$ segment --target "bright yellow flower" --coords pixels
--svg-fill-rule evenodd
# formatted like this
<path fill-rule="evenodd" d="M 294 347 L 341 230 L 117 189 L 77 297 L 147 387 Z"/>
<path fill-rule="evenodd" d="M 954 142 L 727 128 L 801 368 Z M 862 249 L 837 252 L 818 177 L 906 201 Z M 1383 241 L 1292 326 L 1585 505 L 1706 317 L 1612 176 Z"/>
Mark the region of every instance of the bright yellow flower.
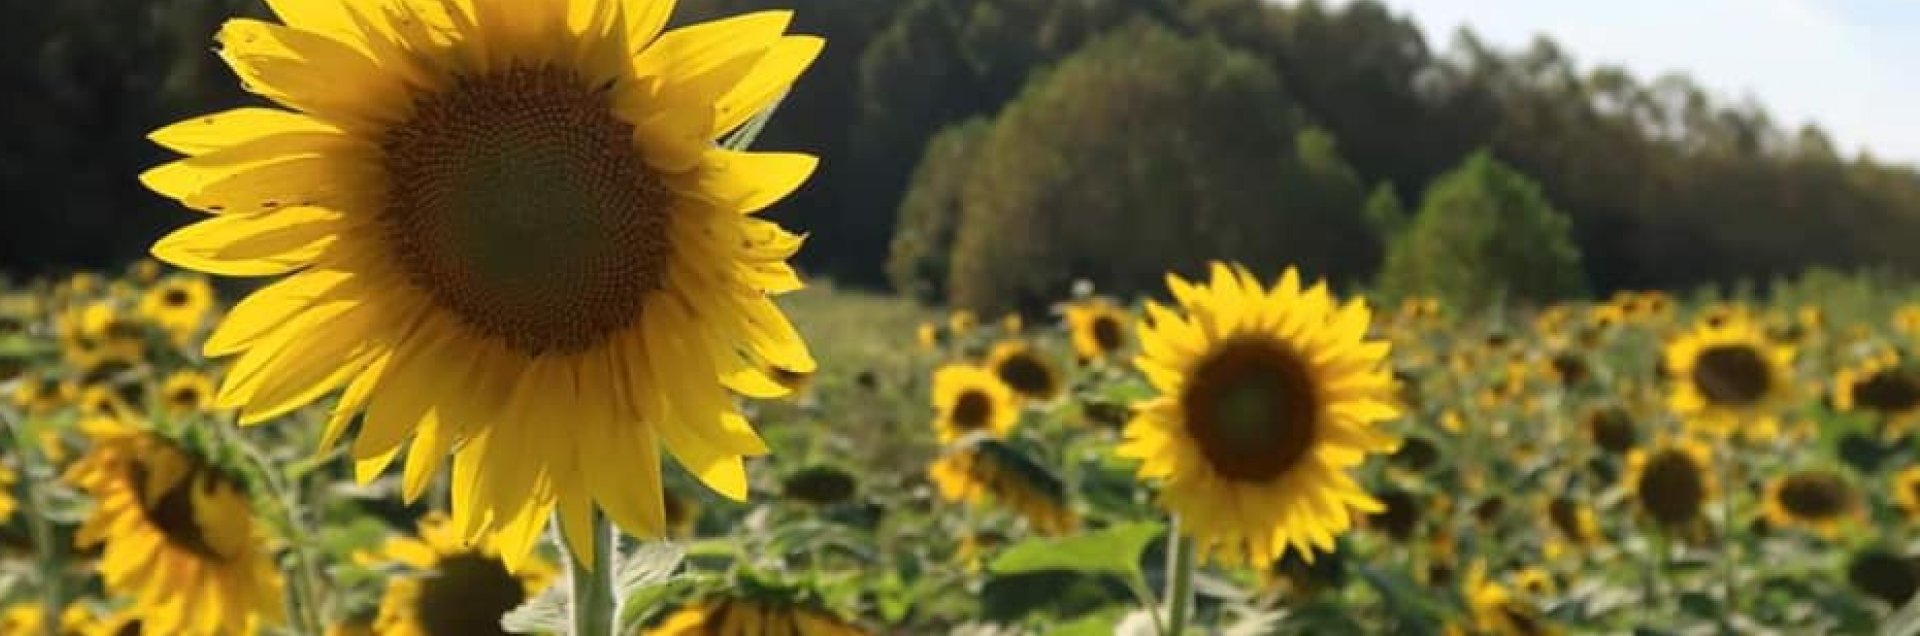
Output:
<path fill-rule="evenodd" d="M 1395 382 L 1385 366 L 1390 345 L 1366 339 L 1370 314 L 1362 300 L 1338 304 L 1323 282 L 1303 290 L 1298 272 L 1290 269 L 1270 288 L 1246 271 L 1215 263 L 1210 282 L 1196 284 L 1172 275 L 1167 278 L 1180 312 L 1152 302 L 1138 331 L 1141 354 L 1135 362 L 1160 396 L 1138 406 L 1117 454 L 1142 461 L 1138 477 L 1161 481 L 1160 503 L 1179 518 L 1182 531 L 1194 539 L 1198 552 L 1232 562 L 1270 563 L 1294 549 L 1310 560 L 1313 552 L 1333 550 L 1334 537 L 1351 529 L 1358 514 L 1379 512 L 1383 508 L 1348 473 L 1372 454 L 1394 451 L 1397 441 L 1375 425 L 1400 415 L 1394 400 Z"/>
<path fill-rule="evenodd" d="M 46 613 L 44 604 L 36 602 L 22 602 L 10 606 L 0 613 L 0 636 L 46 636 Z M 81 603 L 73 603 L 64 608 L 59 615 L 59 628 L 56 633 L 62 636 L 86 636 L 97 627 L 97 622 L 91 612 Z"/>
<path fill-rule="evenodd" d="M 199 371 L 183 370 L 174 372 L 167 377 L 162 386 L 161 402 L 167 412 L 176 417 L 206 411 L 211 407 L 215 391 L 212 379 Z"/>
<path fill-rule="evenodd" d="M 1131 317 L 1126 311 L 1104 298 L 1096 298 L 1068 306 L 1065 311 L 1065 316 L 1071 335 L 1072 344 L 1078 358 L 1083 362 L 1102 360 L 1111 355 L 1115 355 L 1127 345 L 1127 325 Z"/>
<path fill-rule="evenodd" d="M 1674 379 L 1669 407 L 1706 432 L 1723 435 L 1735 432 L 1736 427 L 1752 425 L 1763 419 L 1770 418 L 1791 399 L 1793 392 L 1792 364 L 1794 349 L 1771 343 L 1743 313 L 1733 312 L 1717 323 L 1703 321 L 1690 332 L 1668 344 L 1664 352 L 1664 363 Z"/>
<path fill-rule="evenodd" d="M 1064 389 L 1064 382 L 1060 371 L 1052 361 L 1038 349 L 1025 341 L 1010 340 L 996 343 L 990 352 L 985 366 L 1021 398 L 1041 402 L 1049 401 L 1060 396 Z"/>
<path fill-rule="evenodd" d="M 265 422 L 345 388 L 323 437 L 329 445 L 365 410 L 351 453 L 360 479 L 372 479 L 405 450 L 404 496 L 414 501 L 453 453 L 452 522 L 467 539 L 500 532 L 503 559 L 518 568 L 557 508 L 574 546 L 584 546 L 596 506 L 627 532 L 651 536 L 665 531 L 659 464 L 662 446 L 708 486 L 735 500 L 747 496 L 743 458 L 768 451 L 727 392 L 774 398 L 788 391 L 761 371 L 771 365 L 806 374 L 817 364 L 772 297 L 802 286 L 787 262 L 802 239 L 754 216 L 801 185 L 818 164 L 811 155 L 734 151 L 715 145 L 777 99 L 823 49 L 819 38 L 786 36 L 790 12 L 763 12 L 662 32 L 674 5 L 670 0 L 269 0 L 284 24 L 245 19 L 228 21 L 218 36 L 222 56 L 251 90 L 285 109 L 241 108 L 184 121 L 153 133 L 155 142 L 188 156 L 143 174 L 149 188 L 212 215 L 157 242 L 153 254 L 179 267 L 228 276 L 285 276 L 237 304 L 204 344 L 209 356 L 236 356 L 215 404 L 242 410 L 241 423 Z"/>
<path fill-rule="evenodd" d="M 200 330 L 215 305 L 214 291 L 204 276 L 180 275 L 163 281 L 146 292 L 139 303 L 139 314 L 146 320 L 158 326 L 172 337 L 176 343 L 184 343 Z"/>
<path fill-rule="evenodd" d="M 1867 411 L 1879 417 L 1883 433 L 1891 437 L 1910 429 L 1920 420 L 1920 374 L 1902 366 L 1897 355 L 1875 357 L 1852 367 L 1844 368 L 1835 373 L 1832 392 L 1833 406 L 1838 412 Z"/>
<path fill-rule="evenodd" d="M 938 369 L 933 376 L 932 401 L 938 413 L 934 426 L 940 442 L 944 445 L 976 431 L 985 431 L 996 437 L 1002 437 L 1009 433 L 1019 421 L 1019 412 L 1013 392 L 991 372 L 971 365 L 953 364 Z"/>
<path fill-rule="evenodd" d="M 1022 517 L 1039 533 L 1047 535 L 1065 535 L 1079 528 L 1079 518 L 1070 508 L 1064 484 L 1042 466 L 1012 448 L 991 439 L 975 438 L 946 452 L 932 463 L 928 472 L 942 498 L 948 501 L 981 504 L 991 498 Z"/>
<path fill-rule="evenodd" d="M 1776 477 L 1767 484 L 1763 498 L 1765 514 L 1769 522 L 1779 527 L 1800 527 L 1830 538 L 1836 537 L 1848 522 L 1864 521 L 1866 510 L 1859 494 L 1843 476 L 1833 470 L 1801 470 Z"/>
<path fill-rule="evenodd" d="M 1649 448 L 1635 449 L 1628 456 L 1627 472 L 1623 481 L 1626 490 L 1642 512 L 1658 524 L 1672 528 L 1687 528 L 1700 521 L 1707 502 L 1715 498 L 1718 488 L 1713 469 L 1711 449 L 1703 443 L 1681 438 L 1665 438 Z"/>

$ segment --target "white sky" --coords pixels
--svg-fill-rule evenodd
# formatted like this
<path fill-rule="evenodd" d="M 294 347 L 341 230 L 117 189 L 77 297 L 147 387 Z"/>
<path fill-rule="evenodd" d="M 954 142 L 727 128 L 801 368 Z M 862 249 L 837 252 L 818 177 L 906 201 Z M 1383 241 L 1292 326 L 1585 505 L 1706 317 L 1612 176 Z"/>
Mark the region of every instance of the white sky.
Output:
<path fill-rule="evenodd" d="M 1776 124 L 1790 130 L 1810 121 L 1819 124 L 1849 157 L 1864 147 L 1881 160 L 1920 164 L 1920 0 L 1382 0 L 1397 13 L 1414 17 L 1437 51 L 1451 47 L 1456 29 L 1465 24 L 1485 41 L 1506 51 L 1526 46 L 1538 34 L 1547 33 L 1586 70 L 1604 63 L 1625 66 L 1644 82 L 1669 71 L 1684 71 L 1709 91 L 1724 98 L 1753 97 L 1775 117 Z"/>

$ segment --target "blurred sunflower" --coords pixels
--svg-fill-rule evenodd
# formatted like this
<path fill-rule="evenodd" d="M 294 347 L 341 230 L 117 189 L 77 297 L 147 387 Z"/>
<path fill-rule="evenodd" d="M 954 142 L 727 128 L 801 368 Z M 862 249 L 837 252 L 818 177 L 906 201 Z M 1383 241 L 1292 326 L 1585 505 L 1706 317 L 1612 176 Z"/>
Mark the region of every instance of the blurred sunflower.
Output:
<path fill-rule="evenodd" d="M 720 596 L 688 604 L 669 615 L 658 625 L 645 631 L 645 636 L 866 636 L 869 632 L 818 604 L 772 598 L 752 598 Z"/>
<path fill-rule="evenodd" d="M 554 567 L 536 556 L 526 561 L 517 573 L 509 570 L 492 541 L 465 542 L 446 516 L 434 513 L 419 521 L 417 537 L 390 537 L 377 554 L 358 554 L 355 559 L 366 564 L 391 564 L 400 570 L 390 578 L 373 623 L 373 631 L 384 636 L 455 636 L 507 634 L 499 623 L 502 616 L 544 588 L 557 575 Z"/>
<path fill-rule="evenodd" d="M 1864 519 L 1865 508 L 1854 488 L 1841 474 L 1830 470 L 1816 469 L 1796 471 L 1776 477 L 1767 484 L 1764 496 L 1765 515 L 1770 524 L 1779 527 L 1801 527 L 1830 538 L 1836 536 L 1847 522 Z"/>
<path fill-rule="evenodd" d="M 1537 566 L 1522 568 L 1512 573 L 1512 581 L 1515 587 L 1524 592 L 1529 596 L 1536 597 L 1550 596 L 1556 593 L 1558 586 L 1552 574 L 1546 570 Z"/>
<path fill-rule="evenodd" d="M 182 268 L 230 276 L 287 276 L 238 303 L 204 344 L 209 356 L 237 356 L 215 401 L 249 424 L 270 420 L 346 387 L 322 438 L 330 445 L 364 409 L 352 452 L 360 479 L 372 479 L 406 449 L 403 494 L 417 500 L 450 451 L 453 455 L 452 518 L 463 537 L 500 533 L 503 559 L 519 568 L 556 507 L 572 546 L 585 546 L 595 507 L 628 532 L 650 536 L 664 532 L 659 461 L 661 445 L 705 484 L 735 500 L 747 496 L 743 459 L 768 450 L 727 394 L 777 398 L 788 391 L 761 371 L 771 365 L 807 374 L 816 363 L 772 296 L 802 286 L 787 262 L 803 240 L 754 215 L 797 188 L 817 166 L 811 155 L 730 151 L 714 144 L 773 103 L 822 50 L 822 39 L 784 36 L 791 12 L 756 13 L 662 32 L 674 3 L 663 0 L 349 0 L 342 2 L 270 2 L 285 24 L 233 19 L 219 33 L 220 52 L 248 88 L 287 109 L 243 108 L 184 121 L 153 133 L 156 143 L 188 156 L 142 174 L 146 186 L 212 217 L 159 240 L 152 253 Z"/>
<path fill-rule="evenodd" d="M 1736 428 L 1773 416 L 1773 411 L 1787 402 L 1793 390 L 1792 364 L 1794 349 L 1770 343 L 1752 322 L 1739 313 L 1733 313 L 1716 326 L 1704 321 L 1690 332 L 1668 344 L 1662 357 L 1675 379 L 1669 405 L 1677 413 L 1707 432 L 1725 436 Z"/>
<path fill-rule="evenodd" d="M 1130 318 L 1128 313 L 1106 298 L 1095 298 L 1066 306 L 1065 316 L 1071 335 L 1072 346 L 1078 358 L 1082 363 L 1103 360 L 1108 356 L 1117 354 L 1127 343 L 1126 325 Z"/>
<path fill-rule="evenodd" d="M 1332 550 L 1335 536 L 1351 529 L 1356 514 L 1378 513 L 1384 507 L 1357 484 L 1348 472 L 1373 454 L 1393 452 L 1398 442 L 1374 424 L 1398 416 L 1386 342 L 1366 340 L 1370 313 L 1361 299 L 1338 305 L 1323 282 L 1303 290 L 1298 271 L 1290 269 L 1269 289 L 1244 269 L 1214 263 L 1209 283 L 1194 284 L 1169 274 L 1168 281 L 1182 314 L 1151 302 L 1138 334 L 1142 353 L 1134 361 L 1160 396 L 1139 405 L 1116 454 L 1141 461 L 1138 477 L 1162 481 L 1160 503 L 1179 518 L 1182 531 L 1194 538 L 1198 553 L 1230 561 L 1269 563 L 1292 549 L 1307 553 Z"/>
<path fill-rule="evenodd" d="M 1882 431 L 1892 437 L 1909 429 L 1920 420 L 1920 375 L 1900 365 L 1897 354 L 1878 357 L 1836 372 L 1833 381 L 1833 406 L 1838 412 L 1869 411 L 1880 418 Z"/>
<path fill-rule="evenodd" d="M 1910 520 L 1920 521 L 1920 466 L 1910 466 L 1899 471 L 1892 478 L 1892 491 L 1895 502 L 1906 514 Z"/>
<path fill-rule="evenodd" d="M 858 492 L 858 479 L 849 471 L 829 464 L 818 464 L 794 471 L 781 479 L 781 493 L 784 498 L 817 506 L 826 506 L 850 501 Z"/>
<path fill-rule="evenodd" d="M 146 629 L 161 634 L 248 633 L 262 623 L 278 623 L 282 613 L 281 580 L 263 535 L 254 524 L 249 500 L 239 480 L 180 444 L 157 435 L 104 420 L 90 420 L 82 426 L 94 443 L 90 452 L 67 470 L 64 479 L 87 492 L 96 502 L 94 510 L 74 535 L 78 547 L 105 546 L 97 568 L 109 594 L 130 598 Z"/>
<path fill-rule="evenodd" d="M 1605 537 L 1600 528 L 1591 505 L 1579 501 L 1568 497 L 1555 497 L 1549 499 L 1545 507 L 1546 516 L 1551 526 L 1557 531 L 1557 536 L 1571 546 L 1582 548 L 1589 548 L 1603 542 Z"/>
<path fill-rule="evenodd" d="M 956 502 L 983 503 L 989 498 L 1023 518 L 1040 534 L 1055 536 L 1071 533 L 1079 528 L 1079 519 L 1071 509 L 1064 483 L 1044 467 L 1022 453 L 992 438 L 976 435 L 955 445 L 930 465 L 928 475 L 944 500 Z"/>
<path fill-rule="evenodd" d="M 932 401 L 938 412 L 934 425 L 939 441 L 944 445 L 975 431 L 986 431 L 995 436 L 1005 436 L 1018 423 L 1019 415 L 1013 392 L 991 372 L 981 368 L 963 364 L 950 364 L 936 371 L 933 378 Z"/>
<path fill-rule="evenodd" d="M 1652 448 L 1633 450 L 1629 456 L 1624 487 L 1641 511 L 1657 523 L 1668 528 L 1685 528 L 1700 520 L 1706 503 L 1716 496 L 1717 484 L 1712 469 L 1712 451 L 1706 444 L 1687 439 L 1671 438 L 1658 441 Z"/>
<path fill-rule="evenodd" d="M 949 334 L 954 338 L 962 337 L 978 327 L 979 321 L 977 314 L 971 310 L 959 309 L 950 312 L 947 323 Z"/>
<path fill-rule="evenodd" d="M 17 383 L 11 396 L 11 400 L 14 405 L 31 415 L 44 415 L 61 409 L 73 403 L 78 397 L 75 387 L 50 375 L 34 374 L 23 378 Z"/>
<path fill-rule="evenodd" d="M 133 419 L 136 414 L 134 410 L 113 387 L 102 384 L 93 384 L 79 390 L 78 404 L 81 415 L 85 417 L 108 417 L 129 420 Z"/>
<path fill-rule="evenodd" d="M 1019 335 L 1024 329 L 1024 318 L 1019 312 L 1009 312 L 1001 318 L 1000 323 L 1001 330 L 1004 334 L 1011 335 Z"/>
<path fill-rule="evenodd" d="M 1850 556 L 1847 567 L 1846 577 L 1853 587 L 1869 596 L 1880 600 L 1896 608 L 1906 605 L 1920 589 L 1920 565 L 1916 560 L 1882 548 L 1875 547 L 1862 550 Z"/>
<path fill-rule="evenodd" d="M 98 626 L 94 616 L 82 603 L 68 604 L 59 614 L 59 624 L 56 630 L 46 630 L 47 613 L 44 604 L 37 602 L 23 602 L 13 604 L 0 613 L 0 636 L 46 636 L 53 633 L 62 636 L 87 636 Z"/>
<path fill-rule="evenodd" d="M 1024 341 L 1009 340 L 996 343 L 992 349 L 985 364 L 1002 382 L 1021 398 L 1041 402 L 1049 401 L 1059 396 L 1064 388 L 1060 372 L 1051 361 L 1038 350 Z"/>
<path fill-rule="evenodd" d="M 1581 422 L 1588 438 L 1599 448 L 1611 454 L 1622 455 L 1632 450 L 1639 440 L 1632 416 L 1623 408 L 1615 406 L 1593 408 L 1587 411 Z"/>
<path fill-rule="evenodd" d="M 212 379 L 199 371 L 184 370 L 171 373 L 163 382 L 161 401 L 166 411 L 176 417 L 206 411 L 212 406 L 215 390 Z"/>
<path fill-rule="evenodd" d="M 184 343 L 202 327 L 215 303 L 213 288 L 205 277 L 190 275 L 179 275 L 170 278 L 151 288 L 143 295 L 138 308 L 140 316 L 164 330 L 178 343 Z"/>
<path fill-rule="evenodd" d="M 1465 584 L 1465 595 L 1474 632 L 1491 636 L 1540 636 L 1560 633 L 1559 629 L 1545 622 L 1536 608 L 1524 600 L 1516 597 L 1507 587 L 1488 578 L 1484 563 L 1476 562 L 1468 568 Z"/>
<path fill-rule="evenodd" d="M 55 329 L 62 349 L 63 363 L 82 374 L 98 375 L 105 369 L 130 367 L 144 359 L 146 327 L 133 317 L 125 315 L 110 302 L 96 301 L 64 312 L 55 322 Z"/>

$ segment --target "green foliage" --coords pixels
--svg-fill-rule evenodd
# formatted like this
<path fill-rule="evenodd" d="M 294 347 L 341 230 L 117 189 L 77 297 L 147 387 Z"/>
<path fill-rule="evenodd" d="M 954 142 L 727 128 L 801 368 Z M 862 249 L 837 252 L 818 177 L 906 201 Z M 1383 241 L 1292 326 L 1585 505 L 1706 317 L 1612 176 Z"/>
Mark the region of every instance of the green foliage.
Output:
<path fill-rule="evenodd" d="M 887 270 L 894 289 L 924 302 L 937 302 L 945 298 L 950 269 L 950 258 L 965 188 L 981 141 L 992 127 L 986 120 L 976 119 L 946 130 L 934 138 L 914 175 L 913 184 L 901 205 L 899 222 L 889 253 Z"/>
<path fill-rule="evenodd" d="M 1379 285 L 1391 293 L 1433 295 L 1461 307 L 1484 307 L 1503 301 L 1551 301 L 1583 292 L 1580 252 L 1571 239 L 1571 224 L 1566 215 L 1553 208 L 1533 181 L 1493 158 L 1490 153 L 1482 152 L 1470 156 L 1458 169 L 1436 181 L 1426 194 L 1420 211 L 1406 232 L 1394 240 Z"/>
<path fill-rule="evenodd" d="M 1317 272 L 1347 273 L 1368 269 L 1373 255 L 1351 248 L 1372 237 L 1358 215 L 1362 189 L 1325 134 L 1304 127 L 1299 113 L 1278 79 L 1256 59 L 1212 41 L 1181 36 L 1143 22 L 1095 42 L 1034 83 L 1004 111 L 980 145 L 962 196 L 960 225 L 952 256 L 951 299 L 957 305 L 983 310 L 1037 309 L 1063 295 L 1074 279 L 1090 278 L 1101 288 L 1124 296 L 1153 288 L 1168 269 L 1194 270 L 1213 258 L 1237 259 L 1263 271 L 1298 262 Z"/>
<path fill-rule="evenodd" d="M 1129 577 L 1141 576 L 1140 558 L 1147 546 L 1164 532 L 1162 524 L 1151 522 L 1132 522 L 1061 539 L 1032 538 L 1010 547 L 991 563 L 990 569 L 997 574 L 1008 575 L 1058 570 Z"/>
<path fill-rule="evenodd" d="M 1410 216 L 1401 200 L 1390 184 L 1381 184 L 1369 195 L 1364 208 L 1365 217 L 1368 222 L 1380 236 L 1390 241 L 1401 233 L 1410 224 Z"/>

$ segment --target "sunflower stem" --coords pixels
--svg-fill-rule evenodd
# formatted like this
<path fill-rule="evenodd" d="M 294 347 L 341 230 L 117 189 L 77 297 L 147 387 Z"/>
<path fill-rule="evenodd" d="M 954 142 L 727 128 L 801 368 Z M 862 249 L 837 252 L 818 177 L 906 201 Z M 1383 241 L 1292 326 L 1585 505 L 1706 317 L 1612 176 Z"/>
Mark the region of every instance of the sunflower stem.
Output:
<path fill-rule="evenodd" d="M 14 412 L 0 408 L 0 420 L 13 438 L 20 460 L 18 472 L 25 480 L 25 495 L 20 502 L 26 517 L 29 534 L 35 551 L 42 590 L 43 633 L 47 636 L 60 636 L 62 629 L 60 618 L 65 605 L 62 556 L 49 519 L 42 489 L 36 486 L 43 481 L 36 473 L 43 466 L 52 473 L 51 459 L 42 457 L 36 444 Z M 49 460 L 42 464 L 41 459 Z"/>
<path fill-rule="evenodd" d="M 1180 519 L 1175 515 L 1170 517 L 1168 532 L 1167 567 L 1167 583 L 1164 601 L 1167 607 L 1167 614 L 1165 636 L 1181 636 L 1191 614 L 1194 556 L 1192 543 L 1181 536 Z"/>
<path fill-rule="evenodd" d="M 616 601 L 613 594 L 612 533 L 608 520 L 596 507 L 590 515 L 590 533 L 592 545 L 586 549 L 592 556 L 593 566 L 589 566 L 574 555 L 577 546 L 567 545 L 570 589 L 571 636 L 614 636 L 613 625 L 617 611 Z"/>

